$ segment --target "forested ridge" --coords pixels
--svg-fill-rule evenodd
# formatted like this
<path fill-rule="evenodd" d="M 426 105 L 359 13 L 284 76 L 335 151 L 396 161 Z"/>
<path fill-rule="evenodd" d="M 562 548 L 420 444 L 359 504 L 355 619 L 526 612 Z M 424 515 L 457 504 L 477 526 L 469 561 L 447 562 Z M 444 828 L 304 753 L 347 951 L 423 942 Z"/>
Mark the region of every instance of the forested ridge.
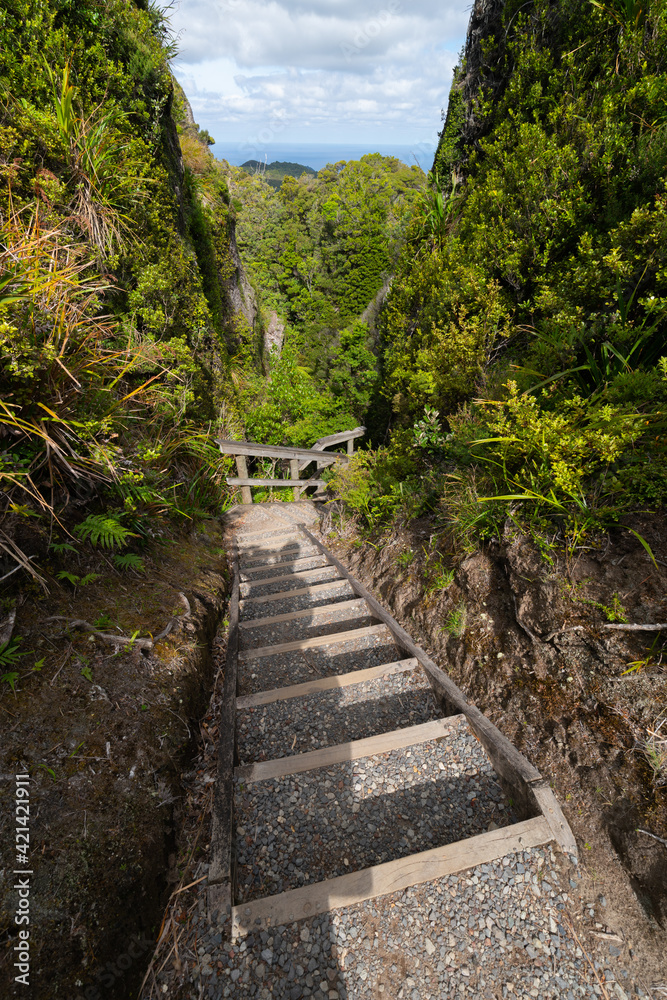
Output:
<path fill-rule="evenodd" d="M 667 497 L 667 9 L 646 0 L 479 0 L 472 12 L 466 47 L 457 66 L 431 173 L 377 153 L 294 176 L 295 164 L 276 164 L 273 178 L 215 159 L 169 66 L 176 50 L 167 14 L 148 0 L 6 0 L 0 14 L 0 696 L 11 714 L 32 713 L 49 693 L 34 643 L 42 616 L 86 606 L 98 630 L 110 628 L 118 587 L 154 586 L 168 545 L 188 564 L 187 543 L 216 535 L 215 519 L 239 499 L 225 481 L 233 461 L 218 454 L 215 435 L 306 447 L 322 436 L 365 424 L 368 438 L 350 465 L 328 471 L 332 531 L 377 549 L 400 532 L 419 529 L 426 539 L 420 601 L 444 594 L 471 555 L 527 539 L 574 600 L 583 585 L 570 571 L 585 552 L 604 553 L 622 536 L 656 569 L 666 558 L 656 545 Z M 667 751 L 664 736 L 647 739 L 646 721 L 660 734 L 661 705 L 652 693 L 642 705 L 641 777 L 656 816 L 664 816 Z M 76 675 L 72 697 L 102 678 L 84 643 L 68 634 Z M 607 624 L 628 621 L 627 598 L 611 586 L 609 594 L 582 599 Z M 661 632 L 627 670 L 663 678 Z M 144 610 L 118 613 L 130 644 L 154 631 Z M 458 597 L 439 629 L 465 642 L 466 607 Z M 105 926 L 77 945 L 90 963 Z M 150 613 L 174 616 L 172 599 L 162 596 Z M 33 763 L 46 783 L 51 763 L 35 751 Z M 395 566 L 408 570 L 417 544 Z M 273 464 L 256 462 L 255 474 L 268 474 Z"/>

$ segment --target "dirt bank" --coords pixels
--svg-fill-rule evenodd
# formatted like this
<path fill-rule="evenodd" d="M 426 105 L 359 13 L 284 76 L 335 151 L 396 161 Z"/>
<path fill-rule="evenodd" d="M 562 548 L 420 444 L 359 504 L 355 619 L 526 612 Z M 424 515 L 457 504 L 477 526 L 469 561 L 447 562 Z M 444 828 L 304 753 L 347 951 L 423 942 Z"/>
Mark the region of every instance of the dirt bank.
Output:
<path fill-rule="evenodd" d="M 639 624 L 667 622 L 667 563 L 653 564 L 637 538 L 620 528 L 599 546 L 581 550 L 572 558 L 551 550 L 551 563 L 525 538 L 508 529 L 503 542 L 462 559 L 454 557 L 452 543 L 425 519 L 402 531 L 364 541 L 356 536 L 353 526 L 326 532 L 323 538 L 473 700 L 552 783 L 577 838 L 588 891 L 585 910 L 589 946 L 602 963 L 614 960 L 640 974 L 647 986 L 667 984 L 667 845 L 656 838 L 667 838 L 667 744 L 651 736 L 667 706 L 667 672 L 663 663 L 664 633 L 618 631 L 605 626 L 625 621 Z M 648 542 L 658 560 L 666 550 L 667 526 L 663 520 L 645 518 L 631 524 Z"/>
<path fill-rule="evenodd" d="M 227 575 L 222 535 L 215 522 L 207 522 L 203 533 L 164 539 L 145 556 L 146 575 L 117 574 L 99 555 L 77 573 L 96 571 L 101 578 L 75 591 L 69 584 L 53 585 L 47 597 L 31 586 L 4 595 L 4 610 L 17 606 L 13 636 L 22 638 L 15 695 L 6 681 L 1 685 L 0 708 L 4 733 L 0 753 L 1 790 L 0 830 L 5 871 L 0 906 L 0 931 L 3 941 L 0 993 L 3 997 L 114 999 L 134 997 L 152 952 L 169 887 L 179 879 L 175 863 L 175 815 L 182 795 L 181 776 L 187 765 L 212 684 L 211 649 L 224 605 Z M 30 989 L 14 982 L 15 913 L 17 902 L 12 873 L 15 867 L 30 870 Z M 16 773 L 30 773 L 29 866 L 14 865 Z M 83 619 L 107 634 L 155 636 L 174 618 L 175 627 L 151 649 L 115 645 L 67 625 L 73 619 Z"/>

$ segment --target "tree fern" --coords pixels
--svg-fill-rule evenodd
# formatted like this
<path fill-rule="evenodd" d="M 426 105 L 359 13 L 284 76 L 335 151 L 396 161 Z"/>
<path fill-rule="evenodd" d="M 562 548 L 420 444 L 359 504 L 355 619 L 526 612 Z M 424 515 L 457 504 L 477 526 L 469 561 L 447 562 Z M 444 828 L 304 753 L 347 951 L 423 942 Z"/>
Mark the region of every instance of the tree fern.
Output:
<path fill-rule="evenodd" d="M 92 545 L 110 549 L 116 546 L 122 548 L 127 544 L 130 537 L 137 537 L 128 528 L 120 523 L 116 516 L 105 514 L 95 515 L 91 514 L 79 525 L 74 529 L 74 533 L 84 540 L 90 540 Z"/>

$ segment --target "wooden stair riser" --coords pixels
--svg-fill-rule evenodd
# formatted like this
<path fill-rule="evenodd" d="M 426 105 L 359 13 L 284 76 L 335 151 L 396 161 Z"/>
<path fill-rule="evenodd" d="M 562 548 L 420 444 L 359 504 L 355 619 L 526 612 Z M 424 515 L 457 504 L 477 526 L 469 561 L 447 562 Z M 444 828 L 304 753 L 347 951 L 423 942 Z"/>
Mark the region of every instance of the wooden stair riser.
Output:
<path fill-rule="evenodd" d="M 513 853 L 520 852 L 549 843 L 552 838 L 550 829 L 544 817 L 540 816 L 508 827 L 491 831 L 468 839 L 293 890 L 235 906 L 232 910 L 232 934 L 235 939 L 247 932 L 265 930 L 322 914 L 449 876 L 483 864 L 487 864 Z"/>
<path fill-rule="evenodd" d="M 297 589 L 293 589 L 272 594 L 254 597 L 241 595 L 240 599 L 242 604 L 279 602 L 296 597 L 309 596 L 318 596 L 329 590 L 338 589 L 347 589 L 352 593 L 354 592 L 346 580 L 337 579 L 335 580 L 313 585 L 308 587 Z"/>
<path fill-rule="evenodd" d="M 359 639 L 382 634 L 390 635 L 386 626 L 381 624 L 329 634 L 322 636 L 269 646 L 252 648 L 243 651 L 238 654 L 240 661 L 247 661 L 252 659 L 325 646 Z"/>
<path fill-rule="evenodd" d="M 355 685 L 409 671 L 418 667 L 418 661 L 413 658 L 405 660 L 320 679 L 293 686 L 265 691 L 237 698 L 237 710 L 244 710 L 267 705 L 280 701 L 310 696 Z"/>
<path fill-rule="evenodd" d="M 241 587 L 249 587 L 265 586 L 271 584 L 292 580 L 299 582 L 309 575 L 317 573 L 321 573 L 326 570 L 337 572 L 335 567 L 326 564 L 321 567 L 306 570 L 296 571 L 292 574 L 287 574 L 280 576 L 249 580 L 250 581 L 241 581 Z"/>
<path fill-rule="evenodd" d="M 327 614 L 341 610 L 351 610 L 355 607 L 362 609 L 366 608 L 365 602 L 360 597 L 347 601 L 319 606 L 309 609 L 241 622 L 239 628 L 250 629 L 298 620 L 313 616 Z"/>
<path fill-rule="evenodd" d="M 250 569 L 254 569 L 263 566 L 281 565 L 281 563 L 320 555 L 317 549 L 312 546 L 299 544 L 291 547 L 273 550 L 269 553 L 257 552 L 240 559 L 240 566 L 241 572 L 246 572 Z"/>
<path fill-rule="evenodd" d="M 324 557 L 318 553 L 286 561 L 281 561 L 240 570 L 241 576 L 241 583 L 246 583 L 253 582 L 256 578 L 261 577 L 261 573 L 273 570 L 278 571 L 283 570 L 288 570 L 293 567 L 295 572 L 301 572 L 308 569 L 320 569 L 329 565 Z M 303 565 L 307 563 L 319 563 L 319 565 L 311 566 Z M 265 579 L 271 579 L 270 576 Z"/>
<path fill-rule="evenodd" d="M 351 761 L 408 747 L 442 738 L 460 723 L 463 717 L 455 716 L 382 734 L 289 757 L 240 766 L 235 769 L 235 778 L 246 783 L 270 780 Z"/>

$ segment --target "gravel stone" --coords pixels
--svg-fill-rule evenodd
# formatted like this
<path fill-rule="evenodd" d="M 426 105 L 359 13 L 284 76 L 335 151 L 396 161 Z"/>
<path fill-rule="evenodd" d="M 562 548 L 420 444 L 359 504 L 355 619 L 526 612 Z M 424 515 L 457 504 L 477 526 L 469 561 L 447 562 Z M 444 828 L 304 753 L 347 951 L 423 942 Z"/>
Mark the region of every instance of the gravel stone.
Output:
<path fill-rule="evenodd" d="M 395 661 L 403 657 L 387 632 L 363 636 L 343 642 L 337 642 L 328 646 L 265 656 L 260 659 L 245 662 L 239 678 L 239 694 L 248 694 L 283 687 L 321 678 L 350 672 Z"/>
<path fill-rule="evenodd" d="M 249 935 L 230 946 L 230 967 L 219 975 L 212 997 L 253 998 L 312 997 L 327 1000 L 334 994 L 341 1000 L 414 1000 L 498 1000 L 502 997 L 512 1000 L 579 1000 L 604 996 L 588 962 L 574 938 L 566 914 L 570 903 L 567 873 L 557 870 L 565 863 L 547 847 L 527 851 L 451 876 L 295 923 Z M 216 962 L 228 953 L 210 946 L 212 934 L 203 917 L 198 938 Z M 534 944 L 551 938 L 551 923 L 556 924 L 557 955 Z M 539 900 L 530 890 L 534 878 L 552 886 Z M 645 997 L 643 990 L 627 982 L 622 990 L 627 998 Z M 603 967 L 610 996 L 616 996 L 613 970 Z M 275 960 L 271 964 L 262 957 L 269 943 Z M 515 875 L 507 883 L 501 878 L 508 868 Z M 504 942 L 493 933 L 494 927 L 504 929 Z M 518 881 L 517 874 L 528 874 L 529 881 Z M 316 948 L 320 961 L 312 965 Z M 516 872 L 517 862 L 523 866 L 524 872 Z"/>
<path fill-rule="evenodd" d="M 292 755 L 426 722 L 441 717 L 441 712 L 424 673 L 421 668 L 306 697 L 287 700 L 239 712 L 237 723 L 239 755 L 242 764 Z M 386 790 L 391 792 L 396 789 L 390 785 Z"/>

